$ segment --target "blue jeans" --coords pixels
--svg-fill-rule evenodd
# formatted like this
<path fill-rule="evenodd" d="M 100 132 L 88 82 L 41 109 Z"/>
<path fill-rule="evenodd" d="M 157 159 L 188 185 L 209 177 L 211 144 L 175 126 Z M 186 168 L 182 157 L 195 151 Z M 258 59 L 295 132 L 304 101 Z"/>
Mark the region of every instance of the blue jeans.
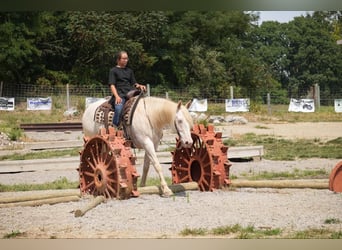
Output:
<path fill-rule="evenodd" d="M 115 104 L 114 107 L 114 111 L 113 124 L 117 127 L 118 127 L 120 123 L 122 110 L 126 100 L 124 99 L 126 98 L 122 98 L 122 102 L 119 104 Z"/>

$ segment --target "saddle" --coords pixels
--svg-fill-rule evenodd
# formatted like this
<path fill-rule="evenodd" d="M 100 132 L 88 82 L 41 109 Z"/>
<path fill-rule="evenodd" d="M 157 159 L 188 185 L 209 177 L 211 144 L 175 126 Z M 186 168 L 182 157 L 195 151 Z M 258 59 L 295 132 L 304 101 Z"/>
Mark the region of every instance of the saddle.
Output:
<path fill-rule="evenodd" d="M 126 101 L 120 118 L 121 122 L 120 121 L 125 131 L 125 127 L 130 126 L 132 121 L 134 112 L 137 104 L 139 100 L 143 95 L 143 94 L 144 93 L 139 90 L 131 90 L 126 96 Z M 94 121 L 101 124 L 105 127 L 107 132 L 108 132 L 108 127 L 113 125 L 112 123 L 114 115 L 114 110 L 110 100 L 106 101 L 98 107 L 95 111 L 94 117 Z M 125 133 L 125 138 L 130 137 L 126 134 L 126 130 Z"/>

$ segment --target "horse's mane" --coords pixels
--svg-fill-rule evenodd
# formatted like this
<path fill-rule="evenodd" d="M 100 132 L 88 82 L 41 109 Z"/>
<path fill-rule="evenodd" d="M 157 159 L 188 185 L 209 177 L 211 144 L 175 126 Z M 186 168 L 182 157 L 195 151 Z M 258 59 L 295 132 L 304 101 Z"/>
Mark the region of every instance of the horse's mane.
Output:
<path fill-rule="evenodd" d="M 173 124 L 173 120 L 174 122 L 177 106 L 178 104 L 170 100 L 163 98 L 157 97 L 153 97 L 149 96 L 140 101 L 145 103 L 142 104 L 146 106 L 146 110 L 148 114 L 150 121 L 154 127 L 158 127 L 159 128 L 164 127 L 165 123 L 174 125 Z M 190 114 L 184 105 L 183 104 L 181 108 L 185 118 L 188 122 L 191 128 L 192 128 L 193 124 L 193 120 Z"/>

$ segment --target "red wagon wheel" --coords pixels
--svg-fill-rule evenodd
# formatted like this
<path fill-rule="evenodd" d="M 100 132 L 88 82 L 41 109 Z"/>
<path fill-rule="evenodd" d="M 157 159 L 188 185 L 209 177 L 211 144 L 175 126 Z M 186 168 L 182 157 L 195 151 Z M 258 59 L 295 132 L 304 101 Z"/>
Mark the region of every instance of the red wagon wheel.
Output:
<path fill-rule="evenodd" d="M 107 198 L 116 198 L 118 195 L 118 188 L 119 184 L 118 173 L 118 168 L 117 163 L 110 146 L 109 143 L 104 140 L 99 136 L 97 136 L 92 138 L 87 142 L 81 155 L 81 161 L 79 170 L 80 174 L 80 188 L 83 193 L 89 193 L 95 195 L 103 195 Z"/>
<path fill-rule="evenodd" d="M 126 142 L 122 135 L 111 128 L 108 135 L 105 130 L 101 130 L 100 134 L 89 139 L 85 139 L 86 142 L 83 150 L 80 154 L 80 165 L 78 169 L 80 178 L 80 188 L 81 192 L 91 194 L 95 196 L 102 195 L 108 198 L 114 198 L 125 199 L 131 196 L 138 196 L 137 185 L 136 186 L 138 175 L 134 167 L 135 161 L 135 157 L 132 156 L 129 143 Z"/>
<path fill-rule="evenodd" d="M 333 169 L 330 174 L 329 179 L 329 190 L 336 192 L 342 192 L 342 161 L 339 161 Z"/>
<path fill-rule="evenodd" d="M 196 124 L 193 128 L 191 135 L 192 135 L 193 143 L 191 148 L 186 148 L 180 147 L 180 143 L 178 140 L 176 149 L 173 153 L 173 160 L 171 168 L 173 183 L 181 183 L 194 181 L 197 182 L 201 191 L 212 191 L 221 188 L 230 184 L 229 175 L 229 169 L 231 165 L 228 159 L 227 154 L 228 147 L 223 145 L 221 137 L 222 137 L 222 133 L 215 133 L 212 125 L 205 127 L 201 124 Z"/>

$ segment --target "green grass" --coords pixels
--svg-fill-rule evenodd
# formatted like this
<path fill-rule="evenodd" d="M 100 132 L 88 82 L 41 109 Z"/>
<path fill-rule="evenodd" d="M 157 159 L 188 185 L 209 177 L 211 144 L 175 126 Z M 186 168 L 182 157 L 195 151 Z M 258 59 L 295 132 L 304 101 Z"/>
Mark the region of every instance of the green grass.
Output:
<path fill-rule="evenodd" d="M 238 224 L 231 226 L 223 226 L 215 228 L 210 230 L 202 228 L 193 229 L 187 228 L 183 229 L 180 233 L 181 236 L 195 236 L 193 237 L 200 236 L 217 236 L 230 238 L 243 239 L 258 239 L 270 237 L 276 237 L 282 234 L 282 230 L 278 228 L 272 229 L 257 229 L 253 226 L 242 227 Z"/>
<path fill-rule="evenodd" d="M 252 172 L 244 173 L 240 175 L 244 176 L 246 179 L 253 180 L 275 180 L 288 179 L 286 180 L 293 179 L 320 179 L 329 178 L 330 173 L 324 169 L 312 170 L 305 170 L 295 169 L 291 172 L 287 171 L 288 172 L 273 172 L 263 171 L 257 174 Z"/>
<path fill-rule="evenodd" d="M 218 236 L 223 238 L 242 239 L 275 239 L 273 238 L 282 239 L 342 239 L 342 230 L 336 231 L 328 229 L 310 229 L 299 231 L 291 232 L 287 232 L 279 228 L 256 228 L 252 225 L 245 227 L 237 224 L 230 226 L 225 226 L 217 227 L 212 229 L 198 228 L 186 228 L 182 230 L 179 234 L 184 237 L 190 236 L 193 237 L 209 237 Z"/>
<path fill-rule="evenodd" d="M 15 237 L 23 236 L 26 234 L 19 231 L 20 230 L 16 230 L 14 231 L 13 231 L 10 233 L 4 235 L 3 238 L 6 239 L 17 238 Z"/>
<path fill-rule="evenodd" d="M 250 146 L 252 145 L 257 146 L 259 145 L 264 147 L 264 154 L 263 158 L 271 160 L 292 160 L 314 158 L 323 158 L 338 159 L 342 158 L 342 151 L 340 150 L 340 146 L 342 141 L 342 137 L 337 138 L 326 142 L 322 142 L 318 139 L 302 139 L 290 140 L 267 135 L 257 135 L 253 133 L 247 133 L 238 138 L 226 139 L 223 143 L 228 146 Z"/>
<path fill-rule="evenodd" d="M 11 192 L 24 191 L 45 190 L 74 189 L 79 187 L 79 182 L 72 182 L 70 181 L 65 177 L 59 179 L 52 182 L 48 182 L 40 184 L 22 184 L 8 185 L 0 184 L 0 192 Z M 160 183 L 159 178 L 147 178 L 146 185 L 147 186 L 160 186 Z M 171 185 L 172 181 L 170 177 L 165 177 L 165 179 L 168 185 Z"/>
<path fill-rule="evenodd" d="M 71 189 L 78 188 L 79 184 L 79 182 L 71 182 L 65 177 L 64 177 L 54 181 L 41 184 L 22 184 L 8 185 L 0 184 L 0 192 L 12 192 L 23 191 L 42 190 L 46 190 L 67 189 Z"/>
<path fill-rule="evenodd" d="M 83 149 L 81 148 L 73 148 L 75 149 L 55 150 L 51 150 L 32 152 L 24 154 L 15 153 L 13 154 L 8 155 L 0 156 L 0 161 L 5 160 L 25 160 L 40 159 L 51 158 L 60 157 L 79 156 L 79 152 Z"/>

